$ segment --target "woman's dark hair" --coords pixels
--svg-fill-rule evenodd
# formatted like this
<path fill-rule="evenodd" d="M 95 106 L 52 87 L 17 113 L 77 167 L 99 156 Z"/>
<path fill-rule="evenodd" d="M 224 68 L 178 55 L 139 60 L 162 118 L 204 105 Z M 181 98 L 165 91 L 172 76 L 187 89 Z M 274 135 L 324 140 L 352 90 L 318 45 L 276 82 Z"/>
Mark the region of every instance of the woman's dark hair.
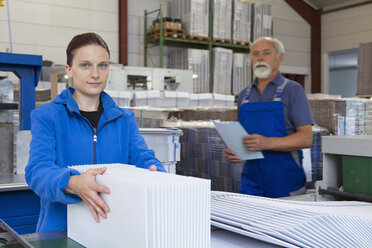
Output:
<path fill-rule="evenodd" d="M 90 45 L 97 45 L 103 47 L 108 53 L 110 56 L 110 52 L 108 47 L 106 43 L 98 34 L 94 33 L 90 32 L 92 33 L 85 33 L 77 35 L 70 41 L 66 50 L 67 59 L 67 63 L 70 67 L 72 65 L 72 61 L 76 50 L 82 47 Z"/>

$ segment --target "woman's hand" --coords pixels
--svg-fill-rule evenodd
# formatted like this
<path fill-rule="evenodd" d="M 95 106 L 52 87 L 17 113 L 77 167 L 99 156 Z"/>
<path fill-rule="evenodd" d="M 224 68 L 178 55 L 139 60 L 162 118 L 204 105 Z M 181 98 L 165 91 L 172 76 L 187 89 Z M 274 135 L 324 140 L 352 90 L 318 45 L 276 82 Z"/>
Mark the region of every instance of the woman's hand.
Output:
<path fill-rule="evenodd" d="M 96 175 L 101 175 L 105 173 L 107 167 L 103 167 L 105 168 L 90 169 L 80 175 L 71 176 L 65 191 L 68 193 L 77 195 L 86 203 L 90 210 L 93 216 L 97 223 L 99 222 L 99 214 L 104 218 L 106 218 L 109 211 L 109 207 L 103 200 L 98 193 L 104 193 L 109 194 L 110 190 L 109 188 L 97 183 L 95 179 Z"/>

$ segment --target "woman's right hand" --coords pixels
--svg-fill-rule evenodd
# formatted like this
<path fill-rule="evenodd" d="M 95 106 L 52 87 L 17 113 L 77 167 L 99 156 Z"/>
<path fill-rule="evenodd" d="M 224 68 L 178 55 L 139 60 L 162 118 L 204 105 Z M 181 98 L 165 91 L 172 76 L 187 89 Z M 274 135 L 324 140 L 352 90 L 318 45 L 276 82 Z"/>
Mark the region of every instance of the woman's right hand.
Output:
<path fill-rule="evenodd" d="M 90 210 L 93 216 L 97 223 L 99 222 L 99 214 L 104 218 L 106 218 L 109 211 L 109 207 L 103 200 L 98 193 L 104 193 L 109 194 L 110 190 L 109 188 L 97 183 L 95 179 L 96 175 L 101 175 L 105 173 L 106 167 L 102 168 L 90 169 L 80 175 L 71 176 L 67 186 L 65 190 L 67 194 L 68 193 L 77 195 L 86 203 Z"/>
<path fill-rule="evenodd" d="M 224 155 L 227 161 L 231 163 L 238 163 L 242 161 L 241 158 L 236 155 L 234 151 L 229 148 L 225 148 L 224 153 Z"/>

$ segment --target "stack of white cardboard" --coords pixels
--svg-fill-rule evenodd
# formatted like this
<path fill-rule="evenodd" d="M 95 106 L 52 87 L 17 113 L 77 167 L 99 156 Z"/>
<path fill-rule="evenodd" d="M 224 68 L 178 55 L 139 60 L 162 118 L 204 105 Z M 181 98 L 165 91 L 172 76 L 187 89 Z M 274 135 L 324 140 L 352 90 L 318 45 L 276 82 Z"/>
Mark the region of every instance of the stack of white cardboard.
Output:
<path fill-rule="evenodd" d="M 232 39 L 235 41 L 243 41 L 247 42 L 250 41 L 251 35 L 251 5 L 250 1 L 234 0 L 233 3 L 233 21 Z"/>
<path fill-rule="evenodd" d="M 127 91 L 109 90 L 105 90 L 105 92 L 111 96 L 118 106 L 122 107 L 126 107 L 131 106 L 131 102 L 133 98 L 133 92 Z"/>
<path fill-rule="evenodd" d="M 209 78 L 210 80 L 209 71 L 210 73 L 209 64 L 209 50 L 191 49 L 180 49 L 182 50 L 174 51 L 169 53 L 168 62 L 168 67 L 178 69 L 187 69 L 192 70 L 194 75 L 193 82 L 193 88 L 195 93 L 209 93 Z"/>
<path fill-rule="evenodd" d="M 232 50 L 223 48 L 215 47 L 217 48 L 213 48 L 213 93 L 218 93 L 231 94 L 231 86 L 232 64 L 233 54 Z"/>
<path fill-rule="evenodd" d="M 372 203 L 349 201 L 331 201 L 317 202 L 284 200 L 230 193 L 222 192 L 212 192 L 211 213 L 212 225 L 256 239 L 284 247 L 372 247 Z"/>
<path fill-rule="evenodd" d="M 254 41 L 259 38 L 262 37 L 272 36 L 272 20 L 271 9 L 271 5 L 262 3 L 254 3 L 254 5 L 252 8 L 252 18 L 253 22 L 252 39 Z"/>
<path fill-rule="evenodd" d="M 145 140 L 148 148 L 154 150 L 156 158 L 161 162 L 164 167 L 169 173 L 176 174 L 176 165 L 177 161 L 180 161 L 180 152 L 181 148 L 180 147 L 179 138 L 182 134 L 182 130 L 175 128 L 141 128 L 140 131 L 142 136 Z"/>
<path fill-rule="evenodd" d="M 189 105 L 190 94 L 188 92 L 172 91 L 161 91 L 161 101 L 159 101 L 158 107 L 169 108 L 186 107 L 190 106 Z"/>
<path fill-rule="evenodd" d="M 232 0 L 214 0 L 210 2 L 212 3 L 211 4 L 213 16 L 213 38 L 226 40 L 224 39 L 230 40 L 231 38 L 231 33 L 232 11 Z"/>
<path fill-rule="evenodd" d="M 144 248 L 153 247 L 163 248 L 186 247 L 201 248 L 210 247 L 210 181 L 191 177 L 187 177 L 159 172 L 154 172 L 132 166 L 120 164 L 108 164 L 104 165 L 95 165 L 73 166 L 73 168 L 81 172 L 91 168 L 107 166 L 107 171 L 102 175 L 95 176 L 97 182 L 110 188 L 111 193 L 100 195 L 110 208 L 106 219 L 101 218 L 99 223 L 96 223 L 88 207 L 84 202 L 68 205 L 68 237 L 87 247 L 129 247 Z"/>
<path fill-rule="evenodd" d="M 203 93 L 199 94 L 190 94 L 190 106 L 213 106 L 213 95 L 210 93 Z"/>
<path fill-rule="evenodd" d="M 172 0 L 172 17 L 181 19 L 183 28 L 185 29 L 187 35 L 197 36 L 208 37 L 209 4 L 209 0 Z"/>
<path fill-rule="evenodd" d="M 246 87 L 251 84 L 251 60 L 249 54 L 238 53 L 234 53 L 233 56 L 233 69 L 232 73 L 233 75 L 232 92 L 234 95 L 238 95 L 242 89 Z"/>
<path fill-rule="evenodd" d="M 233 107 L 235 103 L 235 97 L 232 95 L 219 94 L 213 93 L 213 105 L 217 107 Z"/>
<path fill-rule="evenodd" d="M 134 91 L 133 94 L 134 94 L 133 99 L 132 106 L 146 106 L 157 107 L 159 106 L 160 98 L 161 96 L 160 91 L 155 90 L 153 91 Z"/>

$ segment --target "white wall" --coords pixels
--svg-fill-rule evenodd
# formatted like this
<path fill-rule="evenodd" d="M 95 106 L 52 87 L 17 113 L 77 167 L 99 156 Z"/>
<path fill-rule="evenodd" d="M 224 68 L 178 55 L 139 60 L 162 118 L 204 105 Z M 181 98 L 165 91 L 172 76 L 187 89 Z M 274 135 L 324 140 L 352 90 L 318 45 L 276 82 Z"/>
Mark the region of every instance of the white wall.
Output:
<path fill-rule="evenodd" d="M 327 58 L 329 52 L 339 51 L 358 48 L 360 43 L 372 42 L 372 27 L 371 23 L 372 19 L 372 3 L 357 7 L 351 8 L 322 15 L 322 50 L 323 58 Z M 328 69 L 328 61 L 323 59 L 322 64 L 322 92 L 328 93 L 330 77 L 327 73 Z"/>
<path fill-rule="evenodd" d="M 58 64 L 66 64 L 66 59 L 65 50 L 68 43 L 74 35 L 86 32 L 95 32 L 102 36 L 109 46 L 111 54 L 111 61 L 118 62 L 118 0 L 65 0 L 61 1 L 53 0 L 34 0 L 30 1 L 24 0 L 7 0 L 2 2 L 9 7 L 10 13 L 11 29 L 13 48 L 14 53 L 36 54 L 42 55 L 44 60 L 51 60 Z M 7 7 L 0 7 L 0 51 L 3 52 L 10 48 L 9 39 Z"/>
<path fill-rule="evenodd" d="M 144 11 L 146 10 L 149 12 L 154 10 L 159 9 L 161 3 L 164 9 L 164 16 L 171 16 L 171 4 L 172 0 L 128 0 L 128 65 L 133 66 L 144 66 Z M 152 66 L 151 59 L 154 63 L 154 67 L 159 65 L 159 47 L 155 47 L 148 50 L 148 53 L 152 56 L 148 56 L 148 66 Z M 149 26 L 156 17 L 156 14 L 149 15 L 149 17 L 146 24 Z M 166 66 L 166 56 L 164 56 L 164 63 Z"/>
<path fill-rule="evenodd" d="M 309 24 L 294 10 L 283 0 L 266 0 L 261 2 L 272 4 L 272 12 L 274 36 L 283 42 L 286 52 L 283 61 L 279 69 L 284 73 L 300 74 L 305 75 L 305 89 L 309 94 L 311 90 L 310 59 L 311 55 L 311 29 Z"/>
<path fill-rule="evenodd" d="M 327 52 L 351 49 L 354 48 L 358 48 L 360 43 L 372 42 L 372 27 L 371 23 L 372 19 L 372 3 L 357 7 L 351 8 L 322 15 L 322 52 Z"/>

